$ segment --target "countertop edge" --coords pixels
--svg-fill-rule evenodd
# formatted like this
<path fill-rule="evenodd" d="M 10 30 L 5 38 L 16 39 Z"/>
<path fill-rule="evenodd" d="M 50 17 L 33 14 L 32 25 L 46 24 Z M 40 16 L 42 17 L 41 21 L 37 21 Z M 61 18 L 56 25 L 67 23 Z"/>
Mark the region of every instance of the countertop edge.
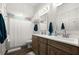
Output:
<path fill-rule="evenodd" d="M 71 42 L 67 40 L 61 40 L 63 39 L 59 40 L 56 39 L 52 38 L 51 37 L 51 36 L 38 34 L 32 34 L 35 36 L 41 37 L 52 40 L 60 42 L 71 45 L 78 47 L 79 47 L 79 44 L 77 44 L 73 42 Z M 55 37 L 56 37 L 56 36 L 55 35 Z"/>

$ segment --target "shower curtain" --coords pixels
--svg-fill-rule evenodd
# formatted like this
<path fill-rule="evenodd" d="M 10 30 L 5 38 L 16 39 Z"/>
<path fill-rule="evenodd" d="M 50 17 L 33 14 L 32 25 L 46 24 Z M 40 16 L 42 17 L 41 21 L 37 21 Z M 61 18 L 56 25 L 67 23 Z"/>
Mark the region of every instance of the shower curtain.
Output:
<path fill-rule="evenodd" d="M 32 37 L 32 23 L 30 21 L 24 20 L 15 19 L 11 19 L 10 22 L 10 39 L 9 37 L 10 44 L 10 48 L 11 48 L 24 45 L 30 41 L 31 41 Z"/>

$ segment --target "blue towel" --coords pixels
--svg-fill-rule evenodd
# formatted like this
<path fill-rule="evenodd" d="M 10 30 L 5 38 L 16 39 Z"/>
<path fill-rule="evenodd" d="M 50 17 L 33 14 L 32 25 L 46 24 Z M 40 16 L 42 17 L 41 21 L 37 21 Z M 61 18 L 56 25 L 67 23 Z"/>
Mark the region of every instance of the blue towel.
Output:
<path fill-rule="evenodd" d="M 49 35 L 52 35 L 53 31 L 53 26 L 51 21 L 49 24 Z"/>
<path fill-rule="evenodd" d="M 61 28 L 61 30 L 64 30 L 65 28 L 64 23 L 62 23 Z"/>
<path fill-rule="evenodd" d="M 38 31 L 38 26 L 39 25 L 35 24 L 34 29 L 34 31 Z"/>
<path fill-rule="evenodd" d="M 0 43 L 2 44 L 7 37 L 6 29 L 4 20 L 2 14 L 0 14 Z"/>

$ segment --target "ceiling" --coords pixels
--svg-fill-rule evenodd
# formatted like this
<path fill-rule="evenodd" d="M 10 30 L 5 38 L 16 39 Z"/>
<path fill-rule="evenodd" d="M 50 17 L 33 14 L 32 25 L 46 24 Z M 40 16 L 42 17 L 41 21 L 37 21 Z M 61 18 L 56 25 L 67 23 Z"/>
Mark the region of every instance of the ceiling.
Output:
<path fill-rule="evenodd" d="M 36 13 L 40 6 L 42 6 L 47 3 L 8 3 L 6 4 L 7 6 L 7 12 L 13 14 L 18 14 L 16 15 L 21 14 L 22 14 L 27 17 L 31 17 Z"/>

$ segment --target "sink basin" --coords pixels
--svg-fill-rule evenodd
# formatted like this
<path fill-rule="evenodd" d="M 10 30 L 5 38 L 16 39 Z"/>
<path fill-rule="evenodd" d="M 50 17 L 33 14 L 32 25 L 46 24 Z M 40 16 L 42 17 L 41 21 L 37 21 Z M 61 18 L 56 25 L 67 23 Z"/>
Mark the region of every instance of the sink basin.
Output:
<path fill-rule="evenodd" d="M 56 37 L 63 41 L 68 42 L 69 42 L 73 43 L 78 44 L 78 40 L 79 40 L 77 37 L 70 37 L 70 36 L 67 38 L 62 36 L 58 36 Z"/>

